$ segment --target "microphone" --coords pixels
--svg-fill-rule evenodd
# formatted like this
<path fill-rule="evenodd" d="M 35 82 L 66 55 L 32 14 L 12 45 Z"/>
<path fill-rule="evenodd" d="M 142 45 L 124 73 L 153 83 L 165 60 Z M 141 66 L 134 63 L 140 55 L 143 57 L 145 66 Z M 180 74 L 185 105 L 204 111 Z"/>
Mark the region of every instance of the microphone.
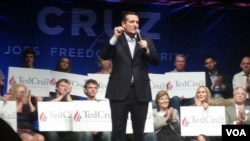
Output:
<path fill-rule="evenodd" d="M 141 30 L 137 29 L 137 34 L 140 41 L 142 40 L 140 33 L 140 31 Z M 144 53 L 147 51 L 146 48 L 141 48 Z"/>
<path fill-rule="evenodd" d="M 140 31 L 141 30 L 137 29 L 137 33 L 139 40 L 142 40 L 140 33 Z"/>

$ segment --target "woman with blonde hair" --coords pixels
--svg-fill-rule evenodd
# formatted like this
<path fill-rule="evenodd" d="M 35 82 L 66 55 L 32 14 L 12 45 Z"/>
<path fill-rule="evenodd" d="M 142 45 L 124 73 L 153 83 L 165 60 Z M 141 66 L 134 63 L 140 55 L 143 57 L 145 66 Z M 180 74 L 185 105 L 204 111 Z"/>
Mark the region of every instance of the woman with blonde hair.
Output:
<path fill-rule="evenodd" d="M 206 108 L 210 105 L 212 105 L 211 93 L 209 89 L 205 86 L 199 86 L 196 91 L 194 98 L 195 103 L 194 104 L 193 106 L 204 106 L 202 107 Z"/>
<path fill-rule="evenodd" d="M 190 106 L 201 106 L 205 109 L 206 109 L 210 106 L 214 105 L 213 99 L 210 91 L 208 88 L 209 87 L 203 86 L 199 86 L 196 91 L 194 98 L 195 103 L 192 105 Z M 187 137 L 186 140 L 191 141 L 211 141 L 213 137 L 209 137 L 203 134 L 201 134 L 195 137 Z"/>
<path fill-rule="evenodd" d="M 43 141 L 45 140 L 43 136 L 41 134 L 37 133 L 33 126 L 33 121 L 37 120 L 37 112 L 35 107 L 32 103 L 31 98 L 31 94 L 28 90 L 25 84 L 14 84 L 10 89 L 8 95 L 9 95 L 8 100 L 12 101 L 16 101 L 17 111 L 17 132 L 22 140 L 23 141 Z"/>
<path fill-rule="evenodd" d="M 158 141 L 169 141 L 167 140 L 174 141 L 183 141 L 183 139 L 180 135 L 180 129 L 179 116 L 177 110 L 171 107 L 169 107 L 169 104 L 170 98 L 167 91 L 165 90 L 160 90 L 157 94 L 155 99 L 157 108 L 153 110 L 154 121 L 154 125 L 155 131 L 157 138 Z"/>
<path fill-rule="evenodd" d="M 209 87 L 203 86 L 199 86 L 197 89 L 196 94 L 194 98 L 195 104 L 193 105 L 202 106 L 207 109 L 208 105 L 215 106 L 226 106 L 226 107 L 230 105 L 233 105 L 234 104 L 234 100 L 232 98 L 226 99 L 222 98 L 218 98 L 212 97 L 212 95 L 209 89 L 207 88 Z"/>

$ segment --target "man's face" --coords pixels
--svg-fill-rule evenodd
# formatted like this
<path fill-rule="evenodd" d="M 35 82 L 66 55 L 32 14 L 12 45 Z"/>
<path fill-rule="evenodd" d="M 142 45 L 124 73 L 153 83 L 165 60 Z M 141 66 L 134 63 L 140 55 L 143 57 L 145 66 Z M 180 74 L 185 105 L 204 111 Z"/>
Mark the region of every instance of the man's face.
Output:
<path fill-rule="evenodd" d="M 128 15 L 126 16 L 127 20 L 126 21 L 122 21 L 122 27 L 124 28 L 124 32 L 129 35 L 135 35 L 137 32 L 138 27 L 139 29 L 139 17 L 136 15 Z"/>
<path fill-rule="evenodd" d="M 70 85 L 68 83 L 62 82 L 60 83 L 59 84 L 56 89 L 57 94 L 61 95 L 65 95 L 66 94 L 68 89 L 69 89 Z"/>
<path fill-rule="evenodd" d="M 85 87 L 84 92 L 87 96 L 87 97 L 91 98 L 95 98 L 96 95 L 98 91 L 98 86 L 96 84 L 90 83 L 88 85 L 87 83 L 86 89 Z"/>
<path fill-rule="evenodd" d="M 33 66 L 34 59 L 34 55 L 32 54 L 26 54 L 25 59 L 25 64 L 28 66 Z"/>
<path fill-rule="evenodd" d="M 235 103 L 240 104 L 244 104 L 246 100 L 246 93 L 243 89 L 239 88 L 234 92 L 234 98 L 233 96 Z"/>
<path fill-rule="evenodd" d="M 186 64 L 185 58 L 181 57 L 177 57 L 175 60 L 175 64 L 174 64 L 177 70 L 182 71 L 184 71 Z"/>
<path fill-rule="evenodd" d="M 207 70 L 211 70 L 215 69 L 216 64 L 216 60 L 215 62 L 212 58 L 207 58 L 209 59 L 205 59 L 204 64 L 205 62 L 205 67 Z"/>
<path fill-rule="evenodd" d="M 241 62 L 240 66 L 243 71 L 248 74 L 250 73 L 250 57 L 244 57 Z"/>

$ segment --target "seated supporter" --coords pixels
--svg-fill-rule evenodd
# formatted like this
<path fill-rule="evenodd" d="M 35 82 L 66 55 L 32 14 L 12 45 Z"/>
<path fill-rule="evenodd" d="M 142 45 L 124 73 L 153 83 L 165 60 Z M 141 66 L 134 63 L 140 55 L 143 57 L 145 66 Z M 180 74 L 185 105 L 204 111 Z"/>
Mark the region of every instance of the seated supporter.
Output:
<path fill-rule="evenodd" d="M 213 106 L 213 99 L 211 97 L 211 93 L 209 89 L 207 88 L 209 87 L 203 86 L 199 86 L 197 89 L 196 93 L 194 97 L 194 99 L 195 103 L 192 105 L 189 106 L 201 106 L 205 109 L 206 109 L 210 106 Z M 214 141 L 220 141 L 221 139 L 221 137 L 209 136 L 209 137 L 203 134 L 200 134 L 200 135 L 193 137 L 186 137 L 185 141 L 194 141 L 200 139 L 200 140 L 205 139 L 207 141 L 213 140 Z"/>
<path fill-rule="evenodd" d="M 244 88 L 240 87 L 238 87 L 234 89 L 234 94 L 233 98 L 235 102 L 235 104 L 230 106 L 226 107 L 226 124 L 232 124 L 237 125 L 248 124 L 249 126 L 250 122 L 250 115 L 249 110 L 250 112 L 250 106 L 245 104 L 246 100 L 247 92 Z"/>
<path fill-rule="evenodd" d="M 8 95 L 8 100 L 12 100 L 17 102 L 17 132 L 22 140 L 23 141 L 31 140 L 32 141 L 34 140 L 39 141 L 43 141 L 45 140 L 43 136 L 37 132 L 36 131 L 33 126 L 33 121 L 37 120 L 37 110 L 31 101 L 31 94 L 28 90 L 25 84 L 14 84 L 10 89 Z"/>
<path fill-rule="evenodd" d="M 242 87 L 242 88 L 246 89 L 247 93 L 247 97 L 246 102 L 247 105 L 250 105 L 250 56 L 245 56 L 243 57 L 242 58 L 240 64 L 241 71 L 233 75 L 233 77 L 232 81 L 233 87 L 234 89 L 238 87 Z"/>
<path fill-rule="evenodd" d="M 182 96 L 178 97 L 180 96 L 173 96 L 170 100 L 170 106 L 177 110 L 180 115 L 180 106 L 186 106 L 190 105 L 194 103 L 194 98 L 192 97 L 193 98 L 188 98 L 183 95 Z M 186 63 L 186 57 L 184 55 L 180 54 L 179 54 L 175 56 L 174 66 L 176 67 L 170 72 L 178 73 L 187 72 L 185 71 Z"/>
<path fill-rule="evenodd" d="M 217 98 L 232 98 L 232 86 L 230 82 L 228 81 L 227 76 L 223 73 L 219 72 L 217 68 L 217 62 L 213 56 L 209 55 L 204 58 L 204 64 L 206 71 L 205 70 L 206 80 L 206 85 L 209 89 L 212 95 L 212 97 Z"/>
<path fill-rule="evenodd" d="M 232 87 L 231 83 L 228 82 L 226 75 L 218 71 L 216 67 L 217 66 L 217 62 L 214 57 L 209 55 L 204 58 L 204 65 L 206 69 L 205 73 L 206 77 L 206 85 L 209 89 L 211 93 L 211 97 L 212 97 L 214 103 L 213 104 L 217 106 L 228 106 L 234 104 L 232 97 Z"/>
<path fill-rule="evenodd" d="M 109 60 L 105 60 L 101 58 L 98 58 L 98 65 L 100 68 L 101 69 L 97 72 L 95 73 L 102 74 L 110 74 L 112 70 L 112 62 L 109 58 Z"/>
<path fill-rule="evenodd" d="M 84 93 L 86 94 L 87 98 L 87 100 L 91 100 L 98 101 L 98 99 L 96 97 L 97 91 L 98 93 L 98 88 L 99 86 L 97 81 L 93 79 L 89 79 L 85 82 L 84 89 Z M 84 132 L 84 141 L 111 141 L 111 132 L 103 132 L 94 131 L 90 132 Z"/>
<path fill-rule="evenodd" d="M 65 79 L 59 79 L 56 84 L 56 91 L 55 95 L 51 95 L 48 97 L 46 97 L 38 98 L 38 101 L 45 101 L 62 102 L 71 102 L 72 100 L 70 93 L 71 93 L 71 88 L 72 90 L 69 80 Z M 82 132 L 64 131 L 57 132 L 55 131 L 51 131 L 49 132 L 43 132 L 44 136 L 45 134 L 46 141 L 83 141 L 83 136 Z"/>
<path fill-rule="evenodd" d="M 157 138 L 158 141 L 183 141 L 183 139 L 180 135 L 180 129 L 179 116 L 177 110 L 171 107 L 169 107 L 169 103 L 170 99 L 168 94 L 167 91 L 163 90 L 160 90 L 157 94 L 155 100 L 156 100 L 157 108 L 153 110 L 154 124 L 154 126 Z"/>

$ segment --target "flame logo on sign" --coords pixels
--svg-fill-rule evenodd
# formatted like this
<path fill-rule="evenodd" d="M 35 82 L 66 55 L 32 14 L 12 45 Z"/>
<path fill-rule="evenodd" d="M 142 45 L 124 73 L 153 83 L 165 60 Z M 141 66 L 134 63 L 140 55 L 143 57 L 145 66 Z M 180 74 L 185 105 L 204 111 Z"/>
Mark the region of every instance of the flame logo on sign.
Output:
<path fill-rule="evenodd" d="M 54 78 L 53 77 L 50 81 L 51 86 L 52 85 L 56 85 L 56 79 Z"/>
<path fill-rule="evenodd" d="M 74 115 L 73 117 L 74 121 L 78 121 L 79 122 L 81 118 L 81 116 L 78 110 Z"/>
<path fill-rule="evenodd" d="M 186 116 L 181 122 L 182 126 L 187 127 L 189 124 L 189 122 Z"/>
<path fill-rule="evenodd" d="M 45 113 L 43 112 L 42 112 L 39 117 L 40 121 L 41 121 L 45 122 L 47 119 L 47 117 Z"/>
<path fill-rule="evenodd" d="M 170 81 L 166 83 L 166 89 L 168 90 L 172 90 L 173 86 L 171 82 Z"/>
<path fill-rule="evenodd" d="M 16 84 L 16 80 L 15 80 L 14 76 L 12 76 L 9 81 L 9 85 L 11 86 L 15 84 Z"/>

